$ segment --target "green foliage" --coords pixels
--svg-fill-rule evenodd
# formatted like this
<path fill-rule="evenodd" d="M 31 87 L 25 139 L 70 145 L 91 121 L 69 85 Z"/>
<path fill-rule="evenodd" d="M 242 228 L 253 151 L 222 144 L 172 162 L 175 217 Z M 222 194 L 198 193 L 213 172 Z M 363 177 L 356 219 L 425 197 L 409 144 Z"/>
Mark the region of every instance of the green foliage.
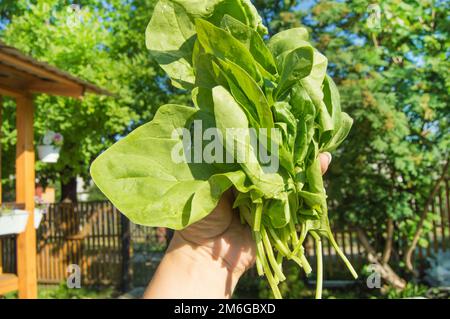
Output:
<path fill-rule="evenodd" d="M 257 268 L 259 273 L 266 275 L 275 297 L 281 297 L 277 284 L 286 279 L 281 268 L 284 259 L 293 260 L 308 273 L 312 270 L 303 253 L 303 241 L 309 232 L 316 241 L 318 260 L 316 297 L 320 297 L 322 287 L 321 236 L 327 237 L 354 276 L 358 277 L 349 262 L 335 242 L 328 222 L 326 198 L 318 154 L 338 147 L 348 134 L 353 120 L 341 110 L 338 91 L 332 79 L 327 76 L 327 59 L 310 45 L 306 30 L 302 29 L 281 32 L 270 39 L 266 45 L 261 37 L 263 28 L 254 8 L 250 10 L 248 1 L 205 1 L 212 5 L 206 8 L 183 1 L 160 0 L 157 5 L 146 32 L 147 46 L 177 87 L 192 90 L 194 108 L 170 103 L 160 107 L 153 120 L 137 129 L 111 147 L 96 159 L 91 168 L 91 174 L 96 184 L 122 213 L 138 224 L 182 229 L 205 217 L 213 210 L 223 193 L 233 185 L 238 192 L 234 206 L 239 208 L 242 219 L 252 227 L 257 249 Z M 205 152 L 196 137 L 196 122 L 202 122 L 201 134 L 208 129 L 216 129 L 221 158 L 215 158 L 212 162 L 195 158 Z M 250 129 L 266 129 L 265 133 L 259 132 L 257 138 L 282 165 L 271 171 L 264 166 L 251 142 Z M 184 129 L 193 144 L 184 145 L 185 135 L 176 131 Z M 239 135 L 230 133 L 230 129 L 241 130 Z M 174 153 L 180 155 L 181 160 L 174 160 Z M 224 153 L 233 160 L 225 162 Z M 266 131 L 277 127 L 280 131 Z M 189 158 L 193 150 L 194 162 Z"/>
<path fill-rule="evenodd" d="M 49 287 L 45 288 L 40 286 L 38 299 L 100 299 L 111 298 L 114 293 L 113 289 L 111 288 L 96 289 L 90 288 L 68 288 L 66 283 L 62 282 L 56 287 Z"/>
<path fill-rule="evenodd" d="M 99 96 L 88 94 L 81 100 L 68 98 L 39 95 L 35 97 L 35 140 L 37 145 L 47 129 L 63 133 L 65 141 L 58 164 L 49 164 L 37 163 L 37 176 L 43 184 L 60 179 L 64 183 L 78 175 L 89 179 L 88 169 L 93 158 L 123 135 L 141 123 L 151 119 L 158 106 L 171 100 L 185 101 L 184 95 L 173 96 L 169 94 L 174 90 L 167 83 L 159 68 L 145 48 L 142 33 L 153 9 L 153 1 L 129 1 L 125 4 L 121 1 L 83 1 L 80 11 L 69 11 L 65 1 L 53 0 L 27 2 L 27 10 L 23 10 L 24 1 L 8 7 L 4 17 L 7 21 L 4 30 L 0 32 L 2 40 L 39 60 L 47 62 L 73 74 L 107 89 L 115 95 L 113 97 Z M 6 100 L 3 113 L 4 119 L 2 126 L 3 166 L 3 176 L 7 177 L 14 172 L 13 167 L 15 152 L 15 104 L 10 100 Z"/>
<path fill-rule="evenodd" d="M 146 33 L 146 39 L 147 47 L 158 62 L 172 80 L 173 84 L 178 87 L 192 90 L 195 78 L 192 67 L 192 56 L 195 32 L 194 18 L 207 18 L 212 22 L 220 22 L 225 13 L 243 22 L 249 23 L 251 27 L 263 31 L 264 29 L 261 23 L 259 16 L 256 12 L 251 10 L 252 6 L 249 0 L 234 0 L 230 1 L 216 0 L 207 0 L 202 3 L 190 3 L 190 1 L 176 1 L 166 0 L 157 2 L 154 15 L 149 24 Z M 229 56 L 237 58 L 231 51 Z"/>
<path fill-rule="evenodd" d="M 296 263 L 289 262 L 283 265 L 283 271 L 287 279 L 280 284 L 280 290 L 284 298 L 291 299 L 313 299 L 315 296 L 313 286 L 303 274 L 299 272 Z M 260 280 L 256 274 L 252 273 L 247 273 L 240 279 L 232 298 L 260 298 L 265 299 L 273 297 L 269 284 L 265 281 Z M 350 282 L 347 286 L 323 288 L 323 299 L 355 299 L 378 298 L 384 298 L 378 289 L 373 290 L 365 288 L 365 286 L 356 282 L 352 284 Z"/>
<path fill-rule="evenodd" d="M 88 191 L 88 197 L 87 201 L 103 201 L 107 199 L 104 194 L 100 191 L 96 185 L 94 184 L 93 186 L 89 187 Z"/>
<path fill-rule="evenodd" d="M 449 129 L 449 98 L 450 78 L 448 20 L 449 3 L 444 1 L 383 1 L 378 4 L 381 13 L 379 25 L 373 23 L 378 18 L 371 15 L 370 6 L 373 1 L 340 1 L 323 0 L 312 2 L 312 7 L 303 11 L 293 2 L 283 6 L 277 1 L 254 1 L 265 12 L 267 3 L 278 3 L 272 24 L 279 28 L 299 24 L 311 30 L 314 44 L 330 61 L 330 73 L 340 90 L 342 107 L 355 120 L 349 137 L 333 155 L 333 162 L 327 175 L 326 184 L 330 202 L 334 204 L 332 217 L 341 222 L 359 226 L 367 231 L 376 250 L 382 250 L 386 219 L 392 218 L 396 226 L 394 247 L 401 250 L 404 246 L 404 237 L 411 239 L 419 220 L 417 216 L 422 210 L 434 182 L 440 173 L 442 164 L 448 156 L 450 138 Z M 425 227 L 420 243 L 426 245 L 427 232 L 431 227 Z M 434 216 L 429 216 L 426 226 Z"/>
<path fill-rule="evenodd" d="M 389 299 L 412 298 L 415 297 L 424 297 L 426 294 L 429 288 L 426 286 L 419 284 L 408 283 L 404 289 L 400 291 L 393 288 L 390 288 L 386 293 L 386 298 Z"/>
<path fill-rule="evenodd" d="M 99 289 L 91 288 L 68 288 L 66 282 L 61 282 L 59 285 L 55 286 L 40 285 L 38 289 L 38 299 L 106 299 L 113 298 L 117 293 L 113 289 L 109 288 L 97 288 Z M 18 299 L 18 292 L 10 292 L 0 297 L 0 298 L 11 299 Z"/>

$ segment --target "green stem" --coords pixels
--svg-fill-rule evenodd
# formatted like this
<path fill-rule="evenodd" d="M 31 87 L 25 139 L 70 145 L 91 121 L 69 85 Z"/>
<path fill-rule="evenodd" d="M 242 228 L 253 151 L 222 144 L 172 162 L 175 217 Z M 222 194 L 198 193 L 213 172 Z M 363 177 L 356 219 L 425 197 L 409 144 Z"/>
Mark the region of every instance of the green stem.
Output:
<path fill-rule="evenodd" d="M 289 249 L 284 243 L 278 236 L 273 228 L 270 227 L 268 228 L 269 232 L 270 236 L 271 236 L 274 242 L 274 244 L 278 251 L 285 256 L 288 257 L 291 253 Z"/>
<path fill-rule="evenodd" d="M 248 224 L 252 227 L 253 221 L 251 216 L 251 212 L 249 208 L 250 207 L 248 207 L 244 205 L 239 205 L 241 206 L 238 206 L 240 214 Z"/>
<path fill-rule="evenodd" d="M 322 251 L 322 242 L 320 236 L 314 232 L 311 232 L 311 234 L 315 240 L 316 251 L 317 267 L 316 289 L 315 299 L 320 299 L 322 298 L 323 278 L 323 272 Z"/>
<path fill-rule="evenodd" d="M 301 224 L 301 230 L 300 237 L 297 243 L 296 244 L 294 249 L 292 253 L 293 255 L 297 255 L 297 254 L 302 246 L 303 243 L 305 239 L 307 234 L 307 230 L 306 223 L 302 223 L 304 224 Z"/>
<path fill-rule="evenodd" d="M 328 237 L 333 247 L 336 251 L 340 257 L 342 259 L 354 278 L 357 279 L 358 277 L 358 275 L 348 259 L 347 258 L 338 245 L 335 240 L 333 235 L 330 230 L 328 233 Z"/>
<path fill-rule="evenodd" d="M 264 272 L 266 274 L 269 284 L 276 299 L 281 299 L 282 297 L 278 287 L 275 279 L 268 264 L 264 251 L 264 249 L 261 250 L 261 237 L 259 233 L 258 232 L 254 232 L 257 246 L 257 254 L 259 255 Z"/>
<path fill-rule="evenodd" d="M 302 252 L 300 255 L 300 259 L 303 265 L 303 268 L 306 274 L 307 275 L 308 275 L 312 272 L 312 268 L 309 263 L 304 254 Z"/>
<path fill-rule="evenodd" d="M 312 269 L 305 257 L 305 260 L 302 260 L 302 258 L 297 256 L 292 256 L 291 255 L 290 260 L 292 260 L 296 263 L 302 268 L 303 268 L 307 276 L 312 272 Z"/>
<path fill-rule="evenodd" d="M 289 222 L 289 228 L 291 236 L 291 241 L 293 246 L 295 246 L 298 242 L 297 230 L 296 230 L 294 222 L 292 218 L 291 218 Z"/>
<path fill-rule="evenodd" d="M 277 254 L 276 260 L 278 265 L 281 270 L 282 271 L 283 271 L 282 269 L 282 265 L 284 256 L 279 252 Z"/>
<path fill-rule="evenodd" d="M 240 218 L 241 225 L 242 224 L 246 224 L 246 222 L 245 218 L 243 214 L 239 214 Z"/>
<path fill-rule="evenodd" d="M 277 262 L 273 253 L 273 249 L 270 243 L 270 241 L 266 231 L 263 225 L 261 227 L 261 233 L 263 244 L 264 247 L 266 252 L 266 257 L 267 255 L 270 264 L 276 276 L 279 280 L 279 281 L 283 281 L 286 279 Z"/>
<path fill-rule="evenodd" d="M 282 242 L 287 244 L 290 238 L 290 233 L 288 227 L 285 227 L 281 228 L 281 230 Z"/>
<path fill-rule="evenodd" d="M 259 276 L 263 276 L 264 274 L 263 266 L 262 265 L 261 258 L 258 253 L 257 255 L 256 262 L 256 266 L 257 272 Z"/>
<path fill-rule="evenodd" d="M 256 208 L 255 210 L 254 217 L 253 230 L 255 231 L 259 231 L 260 229 L 261 224 L 262 212 L 263 205 L 261 204 L 256 204 Z"/>

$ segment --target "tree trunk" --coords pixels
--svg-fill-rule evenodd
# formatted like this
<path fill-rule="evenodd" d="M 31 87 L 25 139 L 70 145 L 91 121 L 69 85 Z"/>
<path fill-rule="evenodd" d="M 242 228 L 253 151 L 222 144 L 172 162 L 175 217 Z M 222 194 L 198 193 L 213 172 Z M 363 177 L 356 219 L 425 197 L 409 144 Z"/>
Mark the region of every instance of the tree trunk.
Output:
<path fill-rule="evenodd" d="M 405 280 L 398 276 L 394 271 L 388 264 L 384 264 L 382 260 L 380 260 L 376 252 L 370 244 L 364 231 L 358 228 L 357 231 L 358 237 L 367 254 L 367 260 L 373 265 L 376 272 L 388 283 L 393 287 L 397 289 L 403 290 L 406 286 Z"/>
<path fill-rule="evenodd" d="M 406 265 L 406 268 L 416 276 L 419 274 L 415 271 L 412 262 L 412 256 L 415 249 L 422 233 L 424 225 L 427 215 L 429 211 L 429 207 L 434 199 L 434 197 L 439 189 L 441 183 L 447 175 L 449 164 L 448 158 L 443 168 L 442 174 L 439 178 L 435 183 L 428 197 L 422 212 L 420 218 L 417 228 L 412 241 L 408 248 L 406 250 L 405 256 L 404 260 Z"/>
<path fill-rule="evenodd" d="M 77 181 L 76 177 L 71 177 L 66 183 L 62 182 L 61 183 L 61 202 L 67 202 L 69 201 L 73 203 L 77 203 Z"/>
<path fill-rule="evenodd" d="M 393 241 L 394 225 L 392 218 L 388 218 L 387 225 L 387 232 L 385 246 L 384 251 L 382 257 L 382 263 L 384 264 L 388 264 L 391 256 L 392 250 Z"/>

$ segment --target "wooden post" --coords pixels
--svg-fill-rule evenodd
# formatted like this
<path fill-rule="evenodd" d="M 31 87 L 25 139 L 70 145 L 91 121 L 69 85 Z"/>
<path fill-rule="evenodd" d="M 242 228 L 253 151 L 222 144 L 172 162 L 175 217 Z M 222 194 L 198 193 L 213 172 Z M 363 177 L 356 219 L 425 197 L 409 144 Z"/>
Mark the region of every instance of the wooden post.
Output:
<path fill-rule="evenodd" d="M 34 226 L 34 204 L 35 182 L 35 161 L 33 123 L 33 102 L 31 96 L 23 96 L 16 99 L 17 105 L 16 122 L 17 134 L 16 157 L 16 203 L 25 203 L 25 208 L 29 214 L 28 222 L 25 231 L 17 236 L 17 269 L 19 281 L 19 298 L 37 298 L 37 282 L 36 259 L 36 232 Z"/>
<path fill-rule="evenodd" d="M 114 213 L 120 214 L 121 232 L 121 242 L 122 254 L 121 252 L 122 260 L 122 267 L 121 286 L 120 288 L 122 292 L 127 292 L 130 287 L 130 246 L 130 224 L 129 220 L 125 216 L 121 214 L 114 208 Z"/>
<path fill-rule="evenodd" d="M 2 114 L 3 104 L 2 105 L 3 101 L 1 94 L 0 97 L 0 208 L 2 204 L 2 182 L 1 184 L 2 176 L 2 133 L 1 129 L 3 122 Z M 0 262 L 1 264 L 1 259 L 0 258 Z M 0 253 L 1 255 L 1 251 L 0 249 Z M 1 242 L 0 244 L 1 246 Z M 1 268 L 1 265 L 0 266 Z"/>
<path fill-rule="evenodd" d="M 2 205 L 2 133 L 1 129 L 3 121 L 2 116 L 2 110 L 3 104 L 2 106 L 3 99 L 2 101 L 2 97 L 0 94 L 0 209 Z M 3 272 L 3 267 L 2 263 L 3 259 L 2 254 L 3 252 L 2 241 L 0 237 L 0 274 L 4 273 Z"/>

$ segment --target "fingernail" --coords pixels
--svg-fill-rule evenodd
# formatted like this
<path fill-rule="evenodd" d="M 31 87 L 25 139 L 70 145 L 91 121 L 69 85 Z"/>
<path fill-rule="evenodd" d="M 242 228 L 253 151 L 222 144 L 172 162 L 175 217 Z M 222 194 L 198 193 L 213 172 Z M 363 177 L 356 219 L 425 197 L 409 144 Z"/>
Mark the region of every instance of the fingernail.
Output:
<path fill-rule="evenodd" d="M 327 152 L 322 153 L 325 154 L 328 158 L 328 164 L 330 164 L 332 159 L 332 157 L 331 153 Z"/>

